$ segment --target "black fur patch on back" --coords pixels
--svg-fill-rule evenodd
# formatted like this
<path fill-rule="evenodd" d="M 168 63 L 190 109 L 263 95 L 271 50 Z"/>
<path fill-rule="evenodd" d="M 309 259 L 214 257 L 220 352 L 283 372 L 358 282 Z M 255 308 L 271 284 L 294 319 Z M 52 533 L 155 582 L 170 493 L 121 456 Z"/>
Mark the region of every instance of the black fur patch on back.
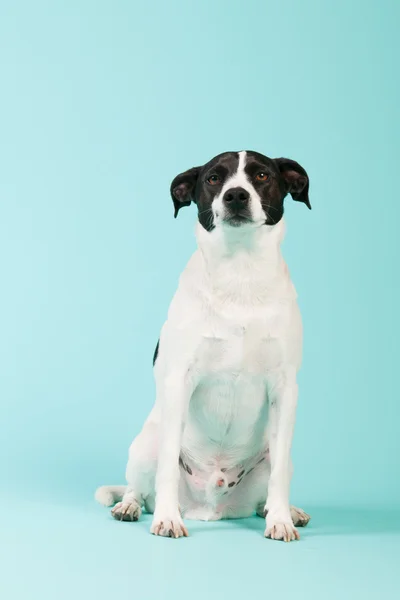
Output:
<path fill-rule="evenodd" d="M 153 366 L 154 366 L 158 356 L 159 350 L 159 339 L 158 341 L 154 352 L 153 359 Z"/>

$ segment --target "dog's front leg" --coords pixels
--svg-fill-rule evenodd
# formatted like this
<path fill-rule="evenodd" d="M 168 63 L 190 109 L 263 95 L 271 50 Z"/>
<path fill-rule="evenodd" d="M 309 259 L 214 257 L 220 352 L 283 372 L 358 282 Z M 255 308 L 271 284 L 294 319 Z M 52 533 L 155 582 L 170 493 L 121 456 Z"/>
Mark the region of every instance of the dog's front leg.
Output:
<path fill-rule="evenodd" d="M 162 404 L 162 417 L 160 427 L 160 440 L 156 481 L 156 501 L 153 522 L 151 528 L 151 533 L 167 537 L 180 537 L 188 535 L 180 513 L 178 493 L 180 472 L 179 467 L 179 459 L 183 429 L 188 406 L 193 389 L 187 370 L 177 370 L 166 377 L 159 385 L 160 400 Z"/>
<path fill-rule="evenodd" d="M 299 539 L 299 534 L 294 526 L 290 511 L 289 498 L 289 493 L 291 474 L 291 466 L 290 453 L 293 435 L 298 392 L 295 373 L 283 373 L 274 383 L 269 395 L 269 434 L 271 473 L 269 481 L 266 508 L 266 525 L 265 536 L 274 539 L 288 541 Z"/>

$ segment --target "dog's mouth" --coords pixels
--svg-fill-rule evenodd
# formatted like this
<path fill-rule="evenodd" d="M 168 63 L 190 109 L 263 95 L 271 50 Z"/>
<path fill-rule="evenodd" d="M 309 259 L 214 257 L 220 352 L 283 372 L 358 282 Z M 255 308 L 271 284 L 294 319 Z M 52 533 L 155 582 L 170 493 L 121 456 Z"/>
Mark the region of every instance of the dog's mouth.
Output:
<path fill-rule="evenodd" d="M 223 220 L 227 224 L 234 227 L 240 227 L 240 226 L 245 224 L 252 223 L 253 221 L 249 214 L 239 212 L 234 214 L 226 215 Z"/>

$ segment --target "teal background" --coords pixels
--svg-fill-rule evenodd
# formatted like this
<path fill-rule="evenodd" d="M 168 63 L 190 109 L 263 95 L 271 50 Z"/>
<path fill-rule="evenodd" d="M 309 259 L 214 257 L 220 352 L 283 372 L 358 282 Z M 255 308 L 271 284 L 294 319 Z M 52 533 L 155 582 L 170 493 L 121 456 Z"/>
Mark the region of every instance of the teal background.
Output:
<path fill-rule="evenodd" d="M 0 550 L 2 554 L 0 588 L 7 599 L 108 597 L 159 598 L 241 597 L 246 594 L 332 598 L 380 598 L 393 592 L 400 548 L 399 403 L 397 386 L 400 288 L 398 284 L 399 237 L 398 164 L 400 151 L 398 1 L 208 0 L 202 2 L 56 1 L 0 1 L 0 410 Z M 137 524 L 116 524 L 105 509 L 94 505 L 93 492 L 98 484 L 123 482 L 128 447 L 155 399 L 150 359 L 179 275 L 194 248 L 195 209 L 186 209 L 174 222 L 168 184 L 177 173 L 205 161 L 224 150 L 254 149 L 273 157 L 283 155 L 299 161 L 310 174 L 312 212 L 287 199 L 285 255 L 298 291 L 305 329 L 304 362 L 300 378 L 300 397 L 293 455 L 295 466 L 291 500 L 311 512 L 313 518 L 300 543 L 285 545 L 264 540 L 261 519 L 211 524 L 191 523 L 189 540 L 161 540 L 148 535 L 149 517 Z"/>

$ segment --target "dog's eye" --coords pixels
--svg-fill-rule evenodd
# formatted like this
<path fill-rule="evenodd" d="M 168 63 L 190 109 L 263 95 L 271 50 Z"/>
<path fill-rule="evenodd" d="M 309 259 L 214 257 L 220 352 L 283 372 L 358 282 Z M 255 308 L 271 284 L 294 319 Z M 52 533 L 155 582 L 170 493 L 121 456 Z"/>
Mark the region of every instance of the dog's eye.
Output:
<path fill-rule="evenodd" d="M 207 180 L 207 182 L 211 185 L 217 185 L 221 180 L 219 176 L 215 174 L 213 175 L 211 175 Z"/>
<path fill-rule="evenodd" d="M 259 172 L 256 176 L 256 180 L 262 182 L 268 181 L 269 177 L 269 175 L 264 172 Z"/>

